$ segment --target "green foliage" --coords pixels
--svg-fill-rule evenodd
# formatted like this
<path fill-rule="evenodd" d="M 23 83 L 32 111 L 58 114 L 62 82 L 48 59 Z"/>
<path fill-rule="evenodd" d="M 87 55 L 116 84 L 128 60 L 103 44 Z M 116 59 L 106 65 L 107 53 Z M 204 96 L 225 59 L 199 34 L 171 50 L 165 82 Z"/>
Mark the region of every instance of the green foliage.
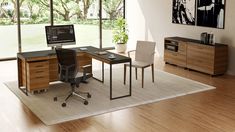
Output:
<path fill-rule="evenodd" d="M 126 44 L 129 38 L 128 37 L 128 33 L 126 20 L 122 18 L 117 18 L 119 19 L 115 20 L 113 34 L 113 42 L 117 44 Z"/>
<path fill-rule="evenodd" d="M 123 4 L 123 0 L 104 0 L 103 3 L 103 8 L 109 16 L 110 20 L 112 20 L 116 19 L 116 18 L 121 16 L 122 14 L 123 5 L 121 4 Z"/>
<path fill-rule="evenodd" d="M 14 23 L 9 19 L 2 19 L 4 18 L 0 19 L 0 25 L 13 25 Z"/>
<path fill-rule="evenodd" d="M 102 29 L 109 30 L 115 29 L 114 28 L 114 24 L 115 20 L 103 20 L 102 23 Z"/>
<path fill-rule="evenodd" d="M 93 8 L 92 4 L 98 1 L 92 0 L 53 0 L 54 12 L 53 10 L 54 16 L 54 21 L 55 23 L 66 24 L 72 24 L 95 25 L 99 25 L 99 18 L 95 19 L 88 19 L 87 17 L 88 9 L 92 7 Z M 20 9 L 21 7 L 20 14 L 21 24 L 42 24 L 49 23 L 50 15 L 49 7 L 50 8 L 48 0 L 19 0 L 20 4 Z M 103 7 L 107 9 L 106 14 L 107 12 L 110 18 L 106 20 L 102 20 L 103 26 L 102 24 L 102 29 L 113 29 L 115 20 L 122 13 L 121 10 L 123 8 L 122 4 L 123 0 L 104 0 L 103 3 Z M 0 8 L 0 12 L 3 11 L 5 12 L 0 17 L 0 24 L 3 25 L 11 25 L 16 24 L 17 20 L 16 13 L 16 9 L 6 10 L 4 8 Z M 0 3 L 8 1 L 7 2 L 11 4 L 9 5 L 15 5 L 13 4 L 17 1 L 15 0 L 4 0 L 2 1 L 0 0 Z"/>

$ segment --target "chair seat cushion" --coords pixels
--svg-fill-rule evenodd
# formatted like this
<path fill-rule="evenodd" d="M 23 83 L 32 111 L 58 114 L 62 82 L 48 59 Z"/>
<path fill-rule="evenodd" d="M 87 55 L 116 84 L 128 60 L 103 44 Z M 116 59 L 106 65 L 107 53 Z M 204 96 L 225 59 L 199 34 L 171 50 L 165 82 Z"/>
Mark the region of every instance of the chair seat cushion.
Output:
<path fill-rule="evenodd" d="M 132 61 L 132 67 L 141 68 L 147 67 L 151 65 L 151 64 L 145 62 L 137 61 Z M 128 64 L 124 64 L 128 66 L 130 65 Z"/>

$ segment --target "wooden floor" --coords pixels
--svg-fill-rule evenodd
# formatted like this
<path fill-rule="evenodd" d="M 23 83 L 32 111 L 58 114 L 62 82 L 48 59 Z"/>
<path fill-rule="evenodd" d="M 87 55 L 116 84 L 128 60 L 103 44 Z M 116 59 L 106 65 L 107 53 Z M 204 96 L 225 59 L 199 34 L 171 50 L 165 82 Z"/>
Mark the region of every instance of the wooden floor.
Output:
<path fill-rule="evenodd" d="M 235 77 L 227 75 L 217 77 L 213 77 L 197 72 L 185 70 L 182 68 L 170 65 L 165 65 L 161 59 L 156 60 L 155 67 L 174 74 L 218 87 L 217 89 L 209 91 L 175 98 L 154 103 L 126 109 L 114 112 L 96 116 L 49 126 L 44 125 L 21 101 L 2 84 L 0 86 L 0 132 L 13 132 L 18 131 L 26 132 L 41 131 L 68 132 L 72 131 L 97 132 L 103 131 L 112 132 L 136 132 L 140 131 L 147 132 L 162 132 L 169 131 L 202 132 L 206 131 L 217 132 L 235 132 Z M 0 76 L 4 77 L 2 71 Z M 15 64 L 15 62 L 11 62 L 10 64 Z M 1 69 L 1 62 L 0 67 Z"/>

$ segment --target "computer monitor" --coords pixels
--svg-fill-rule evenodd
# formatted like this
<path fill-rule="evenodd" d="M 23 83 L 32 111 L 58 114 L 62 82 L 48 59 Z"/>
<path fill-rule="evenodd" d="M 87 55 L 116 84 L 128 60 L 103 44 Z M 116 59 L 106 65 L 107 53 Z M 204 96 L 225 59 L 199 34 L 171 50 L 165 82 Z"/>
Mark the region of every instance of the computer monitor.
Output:
<path fill-rule="evenodd" d="M 47 46 L 49 47 L 58 46 L 67 45 L 71 45 L 76 44 L 75 36 L 74 27 L 73 25 L 57 25 L 55 26 L 46 26 L 45 28 L 46 32 Z"/>

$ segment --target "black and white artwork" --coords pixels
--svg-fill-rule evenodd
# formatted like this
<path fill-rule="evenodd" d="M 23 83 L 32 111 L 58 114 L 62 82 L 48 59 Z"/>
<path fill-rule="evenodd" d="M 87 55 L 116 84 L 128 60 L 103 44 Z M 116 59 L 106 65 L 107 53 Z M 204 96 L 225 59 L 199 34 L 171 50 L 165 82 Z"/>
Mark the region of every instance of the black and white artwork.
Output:
<path fill-rule="evenodd" d="M 197 0 L 197 25 L 199 26 L 203 26 L 217 28 L 224 28 L 224 24 L 225 6 L 225 0 Z"/>
<path fill-rule="evenodd" d="M 173 4 L 172 17 L 172 21 L 173 23 L 182 24 L 191 25 L 195 25 L 195 2 L 196 4 L 195 0 L 173 0 Z"/>

